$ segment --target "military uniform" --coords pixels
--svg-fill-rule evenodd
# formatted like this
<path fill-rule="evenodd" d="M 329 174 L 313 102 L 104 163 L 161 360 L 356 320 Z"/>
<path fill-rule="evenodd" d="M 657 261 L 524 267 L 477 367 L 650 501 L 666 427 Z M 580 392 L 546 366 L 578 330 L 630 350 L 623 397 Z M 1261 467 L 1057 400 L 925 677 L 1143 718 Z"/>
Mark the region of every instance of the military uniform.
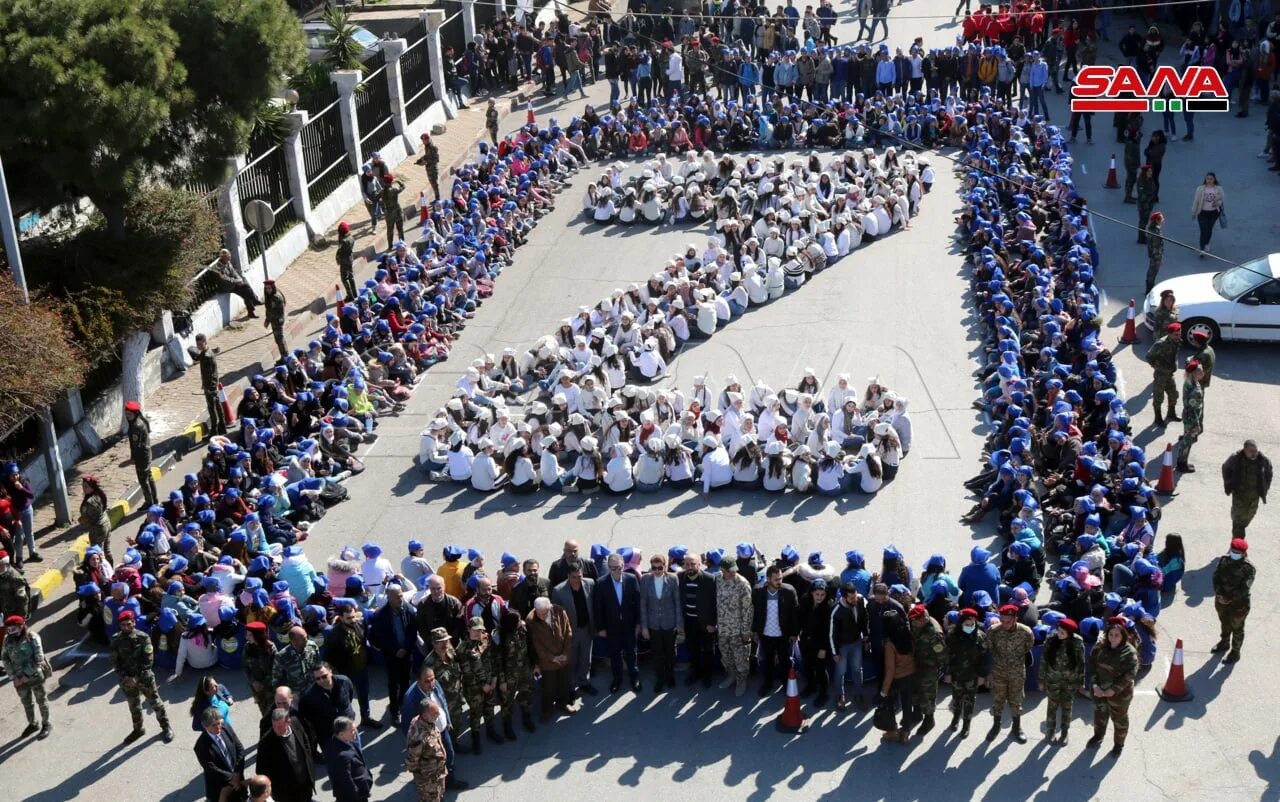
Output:
<path fill-rule="evenodd" d="M 299 698 L 315 682 L 312 675 L 315 668 L 321 661 L 319 646 L 309 640 L 301 653 L 290 644 L 279 650 L 274 657 L 271 670 L 271 685 L 273 689 L 282 685 L 290 687 L 295 697 Z"/>
<path fill-rule="evenodd" d="M 246 643 L 243 655 L 243 668 L 250 685 L 251 692 L 262 714 L 266 715 L 272 706 L 274 699 L 274 664 L 277 653 L 276 645 L 268 639 L 264 645 L 260 645 L 251 640 Z M 262 685 L 262 690 L 254 690 L 253 685 L 254 681 Z"/>
<path fill-rule="evenodd" d="M 1158 338 L 1163 336 L 1167 333 L 1168 327 L 1171 323 L 1179 321 L 1180 311 L 1176 305 L 1174 307 L 1167 309 L 1160 305 L 1153 311 L 1150 322 L 1154 337 Z M 1160 247 L 1163 254 L 1163 244 Z M 1159 239 L 1160 242 L 1163 243 L 1163 239 Z"/>
<path fill-rule="evenodd" d="M 416 717 L 409 728 L 406 745 L 406 770 L 412 774 L 418 794 L 418 802 L 440 802 L 444 797 L 447 773 L 446 753 L 441 732 L 434 722 L 424 722 L 420 717 Z"/>
<path fill-rule="evenodd" d="M 744 689 L 750 669 L 750 640 L 753 611 L 750 584 L 735 571 L 727 572 L 723 571 L 714 577 L 717 618 L 717 638 L 722 661 L 730 678 L 734 680 L 736 689 Z"/>
<path fill-rule="evenodd" d="M 424 165 L 429 182 L 432 188 L 435 199 L 439 200 L 441 197 L 438 180 L 440 156 L 438 147 L 433 143 L 427 143 L 424 148 L 422 157 L 417 162 Z"/>
<path fill-rule="evenodd" d="M 158 503 L 158 495 L 154 478 L 151 472 L 152 452 L 149 421 L 140 413 L 133 413 L 128 425 L 128 438 L 131 458 L 139 484 L 144 493 L 146 504 L 150 506 Z"/>
<path fill-rule="evenodd" d="M 1211 345 L 1206 344 L 1198 349 L 1194 357 L 1199 363 L 1203 369 L 1203 377 L 1200 383 L 1202 387 L 1206 388 L 1210 386 L 1217 355 Z"/>
<path fill-rule="evenodd" d="M 916 667 L 915 682 L 913 689 L 913 709 L 923 718 L 924 724 L 921 735 L 932 728 L 939 681 L 939 673 L 946 660 L 946 645 L 941 627 L 933 617 L 926 614 L 923 618 L 924 624 L 920 626 L 912 626 L 913 655 Z"/>
<path fill-rule="evenodd" d="M 507 738 L 515 738 L 512 729 L 512 718 L 515 705 L 520 705 L 523 725 L 531 732 L 535 729 L 531 715 L 531 701 L 533 690 L 533 675 L 527 629 L 522 624 L 509 634 L 504 634 L 499 649 L 501 673 L 508 687 L 503 697 L 503 717 Z"/>
<path fill-rule="evenodd" d="M 1013 720 L 1012 736 L 1019 741 L 1026 739 L 1021 732 L 1020 719 L 1025 692 L 1027 657 L 1034 646 L 1034 637 L 1030 628 L 1019 622 L 1007 630 L 1001 625 L 995 626 L 987 632 L 988 643 L 992 658 L 991 678 L 993 726 L 987 737 L 992 741 L 999 729 L 1004 707 L 1009 706 Z"/>
<path fill-rule="evenodd" d="M 947 638 L 947 672 L 950 676 L 953 719 L 951 727 L 953 731 L 961 718 L 964 722 L 963 734 L 968 734 L 969 720 L 973 714 L 980 677 L 984 676 L 988 649 L 987 634 L 979 628 L 971 635 L 965 634 L 958 625 Z"/>
<path fill-rule="evenodd" d="M 1138 231 L 1137 240 L 1138 244 L 1147 244 L 1148 240 L 1147 236 L 1150 216 L 1153 210 L 1157 194 L 1155 180 L 1146 170 L 1140 170 L 1137 178 L 1136 189 L 1138 212 Z"/>
<path fill-rule="evenodd" d="M 406 186 L 399 179 L 395 179 L 382 189 L 382 201 L 387 227 L 388 247 L 398 238 L 392 236 L 398 231 L 399 239 L 404 239 L 404 219 L 400 196 Z"/>
<path fill-rule="evenodd" d="M 1168 399 L 1168 419 L 1172 420 L 1176 418 L 1176 408 L 1179 396 L 1174 375 L 1177 369 L 1177 359 L 1180 344 L 1177 333 L 1167 333 L 1155 341 L 1147 352 L 1146 360 L 1153 370 L 1152 400 L 1157 426 L 1164 426 L 1165 416 L 1162 412 L 1165 400 Z"/>
<path fill-rule="evenodd" d="M 6 637 L 0 659 L 5 670 L 12 679 L 23 678 L 23 684 L 15 686 L 26 714 L 29 729 L 33 730 L 37 725 L 35 712 L 38 708 L 45 732 L 51 727 L 45 684 L 48 676 L 45 672 L 45 657 L 39 636 L 28 630 L 20 637 Z"/>
<path fill-rule="evenodd" d="M 1077 633 L 1071 633 L 1066 639 L 1058 640 L 1058 645 L 1050 661 L 1047 645 L 1040 666 L 1040 678 L 1047 694 L 1046 737 L 1052 737 L 1057 727 L 1058 715 L 1061 710 L 1061 726 L 1062 738 L 1065 743 L 1072 712 L 1073 700 L 1084 679 L 1085 657 L 1083 640 Z M 1057 640 L 1057 634 L 1050 634 L 1050 638 Z"/>
<path fill-rule="evenodd" d="M 1273 470 L 1270 460 L 1260 453 L 1251 461 L 1241 452 L 1237 452 L 1227 459 L 1222 466 L 1224 489 L 1232 498 L 1230 517 L 1232 524 L 1232 538 L 1245 538 L 1247 528 L 1257 513 L 1259 502 L 1265 502 L 1273 476 Z"/>
<path fill-rule="evenodd" d="M 130 631 L 121 630 L 113 636 L 110 648 L 111 663 L 118 677 L 127 700 L 135 734 L 141 734 L 143 726 L 142 698 L 146 698 L 163 730 L 169 735 L 171 728 L 164 703 L 159 697 L 154 670 L 153 646 L 150 637 L 136 628 Z"/>
<path fill-rule="evenodd" d="M 339 269 L 340 279 L 344 289 L 346 302 L 354 303 L 359 293 L 354 277 L 354 239 L 349 235 L 340 239 L 336 251 L 336 259 Z"/>
<path fill-rule="evenodd" d="M 1114 695 L 1105 697 L 1093 696 L 1094 710 L 1094 734 L 1090 744 L 1100 743 L 1106 732 L 1108 721 L 1114 723 L 1114 743 L 1117 750 L 1123 746 L 1128 730 L 1128 709 L 1133 697 L 1134 683 L 1138 666 L 1138 656 L 1133 646 L 1126 641 L 1118 648 L 1112 648 L 1105 640 L 1092 650 L 1090 661 L 1093 688 L 1105 691 L 1115 691 Z"/>
<path fill-rule="evenodd" d="M 490 105 L 486 110 L 486 127 L 494 145 L 498 145 L 499 114 L 496 105 Z"/>
<path fill-rule="evenodd" d="M 461 727 L 465 695 L 463 686 L 461 665 L 454 650 L 451 646 L 447 648 L 445 659 L 434 650 L 428 653 L 424 660 L 424 665 L 429 666 L 434 670 L 437 683 L 442 687 L 449 709 L 449 720 L 456 733 Z M 442 627 L 432 630 L 433 635 L 439 631 L 447 634 Z"/>
<path fill-rule="evenodd" d="M 468 639 L 459 648 L 457 653 L 464 693 L 467 703 L 473 746 L 475 753 L 480 752 L 479 729 L 483 721 L 490 739 L 501 742 L 495 727 L 495 709 L 497 702 L 496 688 L 502 678 L 501 667 L 496 648 L 487 637 L 479 640 Z M 492 685 L 489 690 L 484 689 L 486 685 Z"/>
<path fill-rule="evenodd" d="M 1203 422 L 1204 391 L 1202 385 L 1189 375 L 1183 381 L 1183 433 L 1178 442 L 1178 468 L 1183 471 L 1189 471 L 1189 455 L 1202 430 Z"/>
<path fill-rule="evenodd" d="M 6 617 L 12 615 L 27 617 L 29 612 L 30 596 L 30 586 L 23 574 L 10 565 L 2 565 L 0 569 L 0 617 Z"/>
<path fill-rule="evenodd" d="M 1236 561 L 1229 556 L 1222 556 L 1215 567 L 1212 579 L 1215 598 L 1215 606 L 1220 624 L 1220 642 L 1213 648 L 1215 652 L 1231 649 L 1231 655 L 1237 659 L 1244 640 L 1246 619 L 1250 611 L 1250 598 L 1251 586 L 1256 574 L 1255 568 L 1246 556 Z"/>
<path fill-rule="evenodd" d="M 273 292 L 264 292 L 265 324 L 271 328 L 275 343 L 282 359 L 288 356 L 289 352 L 284 337 L 284 329 L 286 314 L 286 300 L 284 295 L 277 286 Z"/>
<path fill-rule="evenodd" d="M 225 435 L 227 431 L 227 423 L 224 411 L 218 396 L 218 385 L 220 376 L 215 354 L 211 348 L 207 348 L 202 352 L 192 349 L 191 354 L 193 359 L 199 366 L 202 391 L 205 397 L 210 418 L 209 435 Z"/>
<path fill-rule="evenodd" d="M 1149 221 L 1145 223 L 1147 227 L 1147 245 L 1148 267 L 1146 278 L 1146 286 L 1145 293 L 1150 293 L 1154 287 L 1158 273 L 1162 265 L 1165 241 L 1162 232 L 1162 224 Z"/>

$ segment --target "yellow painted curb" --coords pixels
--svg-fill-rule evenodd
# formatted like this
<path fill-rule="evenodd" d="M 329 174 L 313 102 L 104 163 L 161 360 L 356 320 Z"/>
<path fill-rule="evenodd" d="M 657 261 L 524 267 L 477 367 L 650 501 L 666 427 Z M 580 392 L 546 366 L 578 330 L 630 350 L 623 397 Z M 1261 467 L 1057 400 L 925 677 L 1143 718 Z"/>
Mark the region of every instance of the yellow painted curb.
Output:
<path fill-rule="evenodd" d="M 74 552 L 78 557 L 79 561 L 83 561 L 85 553 L 90 544 L 90 540 L 88 534 L 82 534 L 76 539 L 70 547 L 69 551 Z"/>
<path fill-rule="evenodd" d="M 119 525 L 120 521 L 127 517 L 131 511 L 131 506 L 126 499 L 121 499 L 114 503 L 108 510 L 108 515 L 112 528 L 114 528 Z"/>
<path fill-rule="evenodd" d="M 63 580 L 63 575 L 61 571 L 52 569 L 45 572 L 31 585 L 41 593 L 43 599 L 47 600 L 51 597 L 53 592 L 60 584 Z"/>
<path fill-rule="evenodd" d="M 162 480 L 163 476 L 163 472 L 156 466 L 152 466 L 150 469 L 151 476 L 153 480 L 158 482 Z"/>
<path fill-rule="evenodd" d="M 206 429 L 204 423 L 196 422 L 183 431 L 183 435 L 192 439 L 193 445 L 204 440 Z"/>

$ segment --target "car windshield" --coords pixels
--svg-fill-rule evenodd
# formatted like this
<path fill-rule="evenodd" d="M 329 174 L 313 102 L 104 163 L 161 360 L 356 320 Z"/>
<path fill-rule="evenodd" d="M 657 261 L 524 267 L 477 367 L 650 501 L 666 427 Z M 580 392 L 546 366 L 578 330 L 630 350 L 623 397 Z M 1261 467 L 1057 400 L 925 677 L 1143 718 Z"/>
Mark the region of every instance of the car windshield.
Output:
<path fill-rule="evenodd" d="M 1218 294 L 1224 298 L 1232 300 L 1240 296 L 1270 278 L 1270 271 L 1268 258 L 1264 257 L 1223 271 L 1214 276 L 1213 285 Z"/>
<path fill-rule="evenodd" d="M 356 27 L 354 31 L 353 39 L 364 48 L 368 48 L 376 45 L 379 40 L 378 37 L 367 29 Z"/>

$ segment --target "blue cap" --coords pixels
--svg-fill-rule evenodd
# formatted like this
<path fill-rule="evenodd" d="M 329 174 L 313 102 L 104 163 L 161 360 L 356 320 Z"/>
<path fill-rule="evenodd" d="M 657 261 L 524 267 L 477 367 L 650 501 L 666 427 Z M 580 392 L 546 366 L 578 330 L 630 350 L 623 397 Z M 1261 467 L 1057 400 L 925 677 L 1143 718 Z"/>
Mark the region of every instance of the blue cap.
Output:
<path fill-rule="evenodd" d="M 467 557 L 469 561 L 474 561 L 482 557 L 484 553 L 480 550 L 475 548 L 467 548 Z"/>
<path fill-rule="evenodd" d="M 362 552 L 367 559 L 375 559 L 381 555 L 382 551 L 381 547 L 373 543 L 365 543 L 362 547 Z"/>
<path fill-rule="evenodd" d="M 460 546 L 451 544 L 443 547 L 442 552 L 443 556 L 446 561 L 457 561 L 462 557 L 464 552 Z"/>
<path fill-rule="evenodd" d="M 424 549 L 424 545 L 421 541 L 414 539 L 410 539 L 408 542 L 408 550 L 410 554 L 418 551 Z"/>
<path fill-rule="evenodd" d="M 973 593 L 971 601 L 974 606 L 980 608 L 984 608 L 992 606 L 992 599 L 989 593 L 984 590 L 980 590 Z"/>
<path fill-rule="evenodd" d="M 86 597 L 101 593 L 101 588 L 94 582 L 90 582 L 79 586 L 76 590 L 77 595 L 81 597 Z"/>
<path fill-rule="evenodd" d="M 706 556 L 706 560 L 709 566 L 718 567 L 723 561 L 725 554 L 724 549 L 720 548 L 716 548 L 707 552 Z"/>
<path fill-rule="evenodd" d="M 197 612 L 192 614 L 188 617 L 187 624 L 188 629 L 192 629 L 205 626 L 207 622 L 205 617 Z"/>
<path fill-rule="evenodd" d="M 901 559 L 902 555 L 895 545 L 891 544 L 884 547 L 882 555 L 884 560 Z"/>
<path fill-rule="evenodd" d="M 323 590 L 327 590 L 329 583 L 328 577 L 322 574 L 318 574 L 312 578 L 312 582 L 315 587 Z"/>
<path fill-rule="evenodd" d="M 815 551 L 808 554 L 807 561 L 808 565 L 815 568 L 823 565 L 823 556 L 821 551 Z"/>
<path fill-rule="evenodd" d="M 735 549 L 736 553 L 739 558 L 748 559 L 755 556 L 755 549 L 753 544 L 744 542 L 737 544 Z"/>
<path fill-rule="evenodd" d="M 517 557 L 509 552 L 503 551 L 501 557 L 501 566 L 505 567 L 507 566 L 519 564 L 519 561 Z"/>
<path fill-rule="evenodd" d="M 971 559 L 971 563 L 976 565 L 981 564 L 985 564 L 989 559 L 991 555 L 989 550 L 981 546 L 976 546 L 971 549 L 970 555 Z"/>
<path fill-rule="evenodd" d="M 799 561 L 799 553 L 792 545 L 788 544 L 781 550 L 780 558 L 783 563 L 784 564 L 789 566 L 794 565 Z"/>
<path fill-rule="evenodd" d="M 590 551 L 591 560 L 602 560 L 611 554 L 611 550 L 603 544 L 592 544 Z"/>

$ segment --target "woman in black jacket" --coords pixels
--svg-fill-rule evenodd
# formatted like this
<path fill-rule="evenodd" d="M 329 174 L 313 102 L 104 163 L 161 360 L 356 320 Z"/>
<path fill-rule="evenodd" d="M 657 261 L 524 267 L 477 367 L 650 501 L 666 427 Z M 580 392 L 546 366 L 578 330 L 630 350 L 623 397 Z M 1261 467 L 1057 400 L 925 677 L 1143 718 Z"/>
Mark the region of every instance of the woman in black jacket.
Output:
<path fill-rule="evenodd" d="M 800 604 L 801 631 L 799 640 L 805 684 L 802 695 L 807 696 L 816 692 L 815 705 L 820 708 L 825 707 L 828 700 L 831 660 L 830 641 L 830 624 L 833 604 L 828 592 L 826 579 L 816 579 L 811 583 L 809 593 L 805 595 Z"/>

